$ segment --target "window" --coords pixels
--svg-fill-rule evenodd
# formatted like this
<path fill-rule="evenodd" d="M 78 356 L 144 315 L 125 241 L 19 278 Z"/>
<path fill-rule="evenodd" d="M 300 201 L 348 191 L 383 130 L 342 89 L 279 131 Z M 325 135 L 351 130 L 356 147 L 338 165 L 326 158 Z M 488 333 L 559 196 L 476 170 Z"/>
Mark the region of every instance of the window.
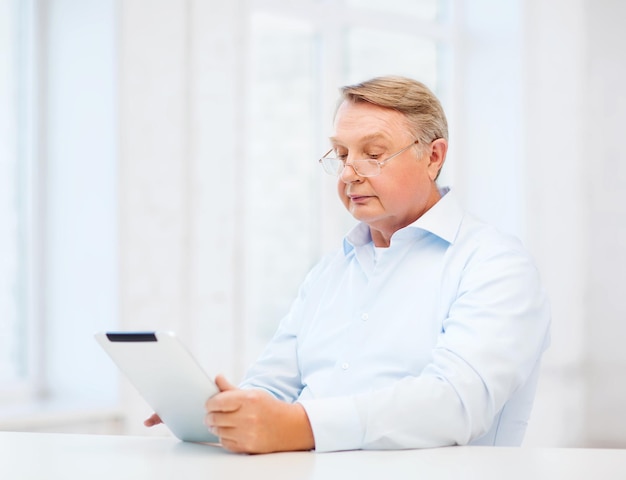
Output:
<path fill-rule="evenodd" d="M 45 9 L 35 0 L 0 0 L 0 175 L 0 408 L 0 425 L 18 415 L 29 415 L 44 402 L 47 408 L 67 409 L 70 404 L 84 409 L 112 402 L 116 378 L 99 370 L 107 361 L 92 345 L 94 332 L 114 325 L 117 320 L 116 203 L 114 24 L 114 1 L 81 2 L 81 9 L 67 2 L 45 2 Z"/>
<path fill-rule="evenodd" d="M 33 368 L 35 352 L 31 341 L 32 301 L 33 288 L 32 259 L 34 254 L 33 235 L 33 145 L 33 132 L 34 122 L 32 102 L 35 93 L 32 57 L 32 7 L 30 2 L 0 1 L 0 122 L 0 398 L 21 398 L 34 388 L 35 378 Z"/>
<path fill-rule="evenodd" d="M 298 7 L 279 2 L 257 0 L 251 3 L 248 30 L 249 47 L 247 103 L 248 141 L 244 168 L 246 185 L 244 262 L 245 336 L 247 361 L 252 361 L 270 337 L 296 295 L 299 283 L 321 255 L 335 249 L 353 221 L 336 199 L 334 180 L 324 177 L 315 159 L 326 150 L 339 86 L 379 75 L 395 74 L 409 76 L 424 82 L 445 99 L 451 38 L 447 1 L 431 0 L 397 0 L 386 2 L 363 0 L 330 0 L 315 2 L 299 2 Z"/>

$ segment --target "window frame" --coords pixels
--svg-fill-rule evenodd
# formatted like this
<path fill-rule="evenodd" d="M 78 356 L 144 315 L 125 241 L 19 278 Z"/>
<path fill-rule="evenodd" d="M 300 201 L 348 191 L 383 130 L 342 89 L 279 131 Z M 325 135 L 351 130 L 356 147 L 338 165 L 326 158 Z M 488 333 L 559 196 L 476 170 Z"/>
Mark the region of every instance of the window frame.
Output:
<path fill-rule="evenodd" d="M 38 240 L 42 220 L 39 207 L 41 187 L 38 175 L 39 117 L 38 113 L 40 90 L 39 74 L 40 68 L 39 47 L 39 9 L 36 0 L 13 1 L 13 19 L 15 31 L 13 53 L 15 57 L 16 78 L 15 125 L 15 156 L 18 203 L 18 221 L 17 230 L 19 255 L 17 276 L 16 309 L 18 320 L 14 334 L 21 352 L 15 369 L 22 370 L 21 377 L 0 389 L 0 406 L 37 399 L 43 395 L 42 329 L 43 324 L 39 308 L 39 274 L 41 246 Z"/>
<path fill-rule="evenodd" d="M 22 381 L 0 389 L 0 429 L 45 431 L 51 429 L 58 431 L 71 431 L 77 423 L 91 423 L 93 432 L 100 431 L 102 421 L 112 426 L 119 417 L 117 378 L 106 371 L 107 360 L 100 354 L 84 329 L 95 331 L 104 320 L 83 315 L 86 326 L 71 325 L 60 312 L 59 305 L 67 312 L 72 309 L 71 299 L 50 293 L 51 287 L 58 283 L 57 265 L 79 264 L 80 260 L 64 258 L 57 245 L 72 238 L 58 227 L 59 213 L 69 217 L 75 212 L 65 212 L 58 198 L 67 193 L 65 186 L 75 183 L 67 174 L 72 172 L 58 146 L 64 143 L 72 129 L 82 120 L 79 116 L 92 106 L 79 105 L 83 110 L 73 117 L 65 114 L 68 95 L 67 79 L 81 70 L 66 72 L 58 63 L 61 55 L 65 61 L 76 53 L 72 49 L 82 32 L 64 28 L 64 22 L 80 23 L 83 19 L 100 22 L 95 33 L 89 32 L 87 43 L 110 55 L 115 49 L 116 1 L 91 2 L 82 9 L 72 10 L 69 19 L 64 15 L 71 6 L 62 1 L 14 0 L 16 28 L 19 32 L 18 56 L 19 60 L 19 111 L 17 123 L 17 154 L 23 191 L 20 243 L 23 251 L 20 270 L 21 338 L 26 374 Z M 102 112 L 97 108 L 106 103 L 107 94 L 112 94 L 115 75 L 114 63 L 110 62 L 103 67 L 106 76 L 103 95 L 97 96 L 95 112 L 83 122 L 93 124 L 93 131 L 105 130 L 105 135 L 114 133 L 115 129 L 109 124 L 115 112 L 115 106 L 107 107 L 105 120 L 98 124 Z M 89 167 L 100 173 L 104 161 L 115 164 L 116 139 L 104 155 L 99 150 L 87 158 L 96 161 Z M 107 285 L 102 296 L 111 298 L 111 306 L 105 314 L 116 310 L 117 278 L 115 286 Z M 67 368 L 73 362 L 94 378 L 94 385 L 86 387 L 74 368 Z M 106 202 L 116 198 L 116 188 L 106 184 Z M 116 315 L 106 315 L 110 326 L 117 322 Z M 117 204 L 109 208 L 111 217 L 117 215 Z M 105 221 L 107 229 L 116 222 L 107 217 Z M 79 211 L 82 206 L 79 199 L 72 202 Z M 115 272 L 106 277 L 105 282 L 116 276 Z M 66 354 L 76 348 L 74 356 Z M 115 238 L 115 230 L 107 235 Z M 82 361 L 76 363 L 77 354 Z M 95 290 L 100 293 L 101 284 Z"/>

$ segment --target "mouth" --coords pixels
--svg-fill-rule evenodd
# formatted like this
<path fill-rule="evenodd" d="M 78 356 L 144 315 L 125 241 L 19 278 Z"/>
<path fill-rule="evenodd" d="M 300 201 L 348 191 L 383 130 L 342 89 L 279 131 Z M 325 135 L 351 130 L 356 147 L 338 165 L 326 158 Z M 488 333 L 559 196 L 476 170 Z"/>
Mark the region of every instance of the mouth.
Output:
<path fill-rule="evenodd" d="M 370 196 L 364 195 L 359 195 L 349 194 L 348 196 L 351 202 L 356 203 L 363 203 L 373 197 Z"/>

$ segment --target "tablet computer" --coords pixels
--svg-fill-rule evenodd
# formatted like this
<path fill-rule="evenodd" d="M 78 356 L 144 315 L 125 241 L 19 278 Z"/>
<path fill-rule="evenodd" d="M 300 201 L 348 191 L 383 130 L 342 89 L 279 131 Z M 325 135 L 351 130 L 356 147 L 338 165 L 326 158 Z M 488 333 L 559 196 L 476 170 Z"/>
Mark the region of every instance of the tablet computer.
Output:
<path fill-rule="evenodd" d="M 218 437 L 210 433 L 204 422 L 205 410 L 204 406 L 207 399 L 220 391 L 212 379 L 208 376 L 191 354 L 172 332 L 104 332 L 95 334 L 95 338 L 119 368 L 172 433 L 182 441 L 219 443 Z"/>

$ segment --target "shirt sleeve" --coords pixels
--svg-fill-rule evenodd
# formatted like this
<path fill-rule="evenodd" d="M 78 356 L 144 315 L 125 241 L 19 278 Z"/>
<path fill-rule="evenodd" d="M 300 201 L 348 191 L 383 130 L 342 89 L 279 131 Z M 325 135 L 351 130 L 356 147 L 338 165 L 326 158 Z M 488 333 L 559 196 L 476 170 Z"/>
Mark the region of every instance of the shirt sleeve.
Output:
<path fill-rule="evenodd" d="M 301 329 L 302 310 L 310 287 L 314 282 L 329 259 L 325 258 L 316 265 L 308 274 L 299 289 L 298 294 L 286 316 L 282 319 L 276 332 L 259 357 L 249 369 L 239 387 L 244 388 L 255 388 L 264 390 L 271 394 L 277 399 L 291 403 L 296 401 L 303 387 L 298 360 L 297 345 L 298 335 Z"/>
<path fill-rule="evenodd" d="M 287 315 L 283 318 L 274 336 L 255 363 L 249 369 L 239 387 L 244 388 L 256 388 L 264 390 L 280 400 L 292 403 L 297 399 L 302 387 L 301 379 L 297 359 L 297 321 L 297 305 L 301 300 L 298 298 Z"/>
<path fill-rule="evenodd" d="M 386 388 L 346 397 L 301 400 L 308 415 L 314 434 L 317 451 L 360 449 L 382 449 L 425 448 L 468 443 L 488 431 L 497 415 L 514 392 L 521 388 L 534 370 L 546 345 L 549 323 L 549 308 L 535 268 L 525 252 L 500 250 L 489 254 L 486 259 L 476 255 L 469 260 L 461 277 L 456 298 L 451 304 L 436 345 L 432 352 L 432 359 L 419 376 L 403 378 Z"/>

